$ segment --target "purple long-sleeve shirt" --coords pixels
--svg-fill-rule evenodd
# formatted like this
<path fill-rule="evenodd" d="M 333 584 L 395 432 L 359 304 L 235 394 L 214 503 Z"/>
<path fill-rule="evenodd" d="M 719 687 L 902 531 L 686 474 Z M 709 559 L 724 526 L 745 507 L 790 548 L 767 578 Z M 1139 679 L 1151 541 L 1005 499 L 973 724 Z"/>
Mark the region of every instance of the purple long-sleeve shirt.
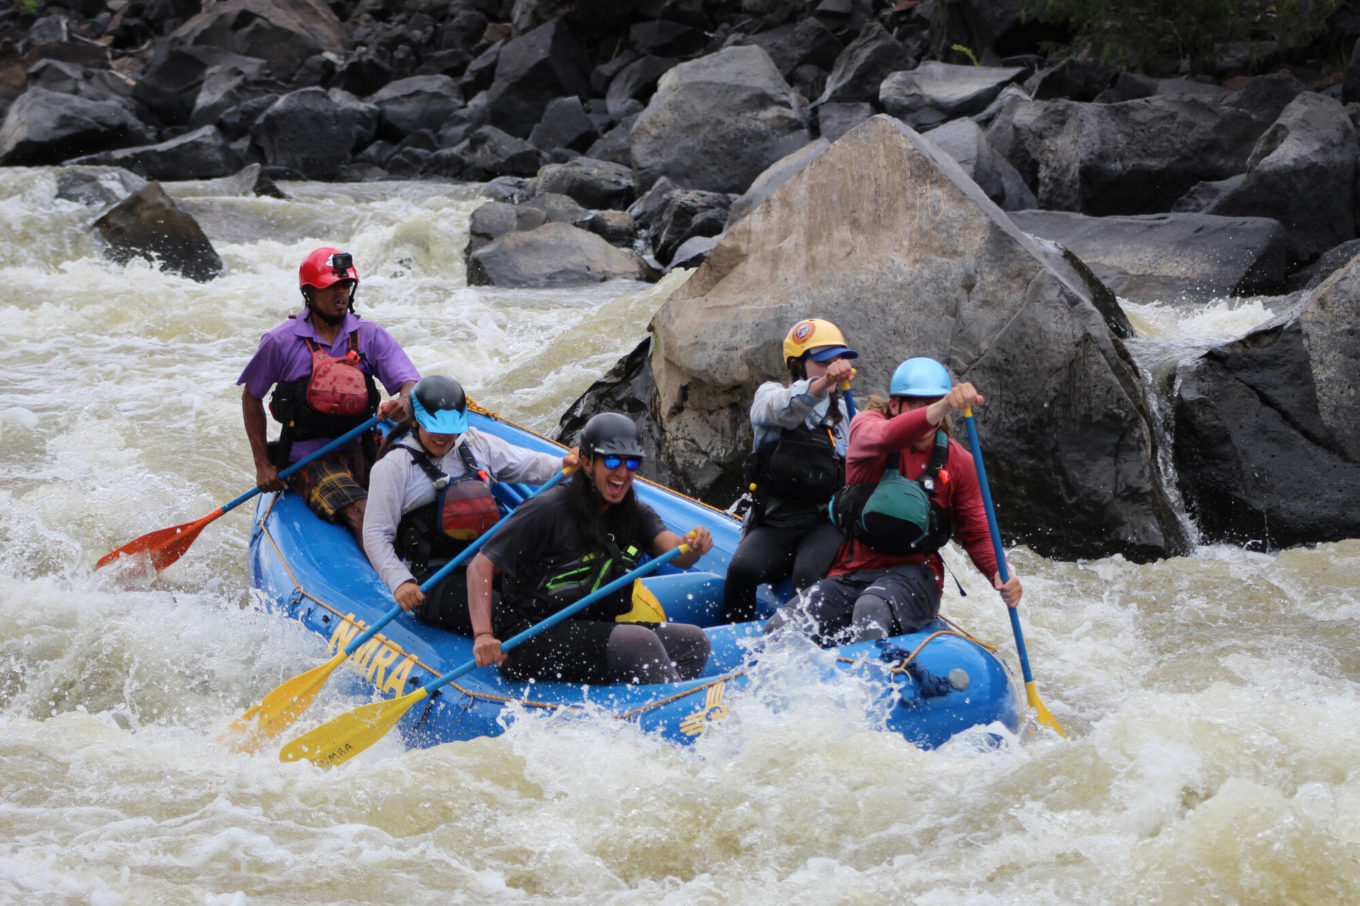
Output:
<path fill-rule="evenodd" d="M 389 395 L 396 395 L 405 383 L 420 380 L 419 373 L 397 341 L 384 328 L 353 313 L 348 313 L 332 344 L 328 344 L 317 334 L 307 308 L 263 335 L 258 349 L 238 378 L 237 385 L 244 385 L 251 395 L 263 400 L 273 386 L 306 377 L 311 373 L 312 355 L 303 338 L 309 338 L 330 355 L 339 358 L 347 353 L 350 333 L 359 330 L 359 351 Z M 289 461 L 295 461 L 326 444 L 325 438 L 294 443 Z"/>

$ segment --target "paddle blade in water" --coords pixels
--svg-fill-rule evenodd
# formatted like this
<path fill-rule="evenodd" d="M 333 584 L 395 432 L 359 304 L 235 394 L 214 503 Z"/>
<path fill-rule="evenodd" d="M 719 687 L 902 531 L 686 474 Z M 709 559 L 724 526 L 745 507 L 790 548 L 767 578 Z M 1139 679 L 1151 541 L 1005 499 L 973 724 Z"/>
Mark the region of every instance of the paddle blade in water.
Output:
<path fill-rule="evenodd" d="M 260 704 L 251 708 L 233 722 L 224 741 L 238 751 L 253 752 L 263 743 L 276 737 L 294 723 L 307 709 L 317 696 L 331 674 L 346 658 L 345 652 L 339 652 L 328 661 L 286 681 L 263 698 Z"/>
<path fill-rule="evenodd" d="M 1025 684 L 1028 705 L 1035 709 L 1037 717 L 1040 723 L 1053 729 L 1061 736 L 1066 738 L 1066 733 L 1041 700 L 1034 682 L 1030 681 Z"/>
<path fill-rule="evenodd" d="M 96 564 L 96 570 L 121 557 L 145 553 L 149 555 L 151 564 L 156 571 L 160 571 L 177 561 L 194 542 L 203 528 L 222 514 L 224 510 L 220 508 L 214 512 L 197 520 L 146 534 L 99 559 Z"/>
<path fill-rule="evenodd" d="M 424 687 L 402 697 L 361 706 L 343 714 L 297 738 L 283 747 L 279 758 L 284 761 L 309 760 L 320 767 L 332 767 L 343 763 L 368 748 L 384 736 L 414 704 L 429 695 Z"/>

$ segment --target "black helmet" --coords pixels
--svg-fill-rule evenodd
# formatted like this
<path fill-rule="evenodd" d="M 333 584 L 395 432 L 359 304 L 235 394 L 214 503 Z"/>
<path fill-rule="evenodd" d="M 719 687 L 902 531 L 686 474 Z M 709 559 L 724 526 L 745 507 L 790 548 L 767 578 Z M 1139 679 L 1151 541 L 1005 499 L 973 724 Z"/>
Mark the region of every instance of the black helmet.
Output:
<path fill-rule="evenodd" d="M 439 375 L 432 375 L 421 379 L 414 388 L 411 400 L 414 419 L 427 432 L 446 435 L 464 433 L 467 429 L 465 392 L 459 383 L 451 378 Z"/>
<path fill-rule="evenodd" d="M 615 412 L 605 412 L 593 416 L 582 429 L 578 444 L 581 452 L 588 455 L 610 455 L 645 457 L 637 428 L 633 421 L 623 414 Z"/>

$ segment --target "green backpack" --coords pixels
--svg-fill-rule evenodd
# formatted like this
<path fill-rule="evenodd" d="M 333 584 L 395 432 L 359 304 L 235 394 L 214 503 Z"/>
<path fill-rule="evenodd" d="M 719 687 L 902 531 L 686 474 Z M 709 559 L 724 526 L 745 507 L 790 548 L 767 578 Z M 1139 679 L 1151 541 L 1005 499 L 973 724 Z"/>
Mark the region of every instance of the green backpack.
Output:
<path fill-rule="evenodd" d="M 831 519 L 848 539 L 857 540 L 879 552 L 893 555 L 930 554 L 942 548 L 952 535 L 952 517 L 934 498 L 940 472 L 947 464 L 949 448 L 948 434 L 938 430 L 928 465 L 918 480 L 905 479 L 900 472 L 900 454 L 890 456 L 885 470 L 878 483 L 850 485 L 837 493 L 829 505 Z"/>

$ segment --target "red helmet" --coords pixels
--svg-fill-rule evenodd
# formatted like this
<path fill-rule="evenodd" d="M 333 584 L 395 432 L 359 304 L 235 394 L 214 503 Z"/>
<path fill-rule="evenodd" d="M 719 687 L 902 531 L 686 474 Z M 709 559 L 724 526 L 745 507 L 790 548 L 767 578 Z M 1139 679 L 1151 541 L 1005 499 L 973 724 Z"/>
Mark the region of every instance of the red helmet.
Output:
<path fill-rule="evenodd" d="M 299 269 L 299 279 L 301 289 L 310 286 L 317 289 L 324 289 L 342 280 L 352 280 L 357 284 L 359 279 L 351 254 L 330 247 L 323 247 L 315 250 L 307 255 Z"/>

